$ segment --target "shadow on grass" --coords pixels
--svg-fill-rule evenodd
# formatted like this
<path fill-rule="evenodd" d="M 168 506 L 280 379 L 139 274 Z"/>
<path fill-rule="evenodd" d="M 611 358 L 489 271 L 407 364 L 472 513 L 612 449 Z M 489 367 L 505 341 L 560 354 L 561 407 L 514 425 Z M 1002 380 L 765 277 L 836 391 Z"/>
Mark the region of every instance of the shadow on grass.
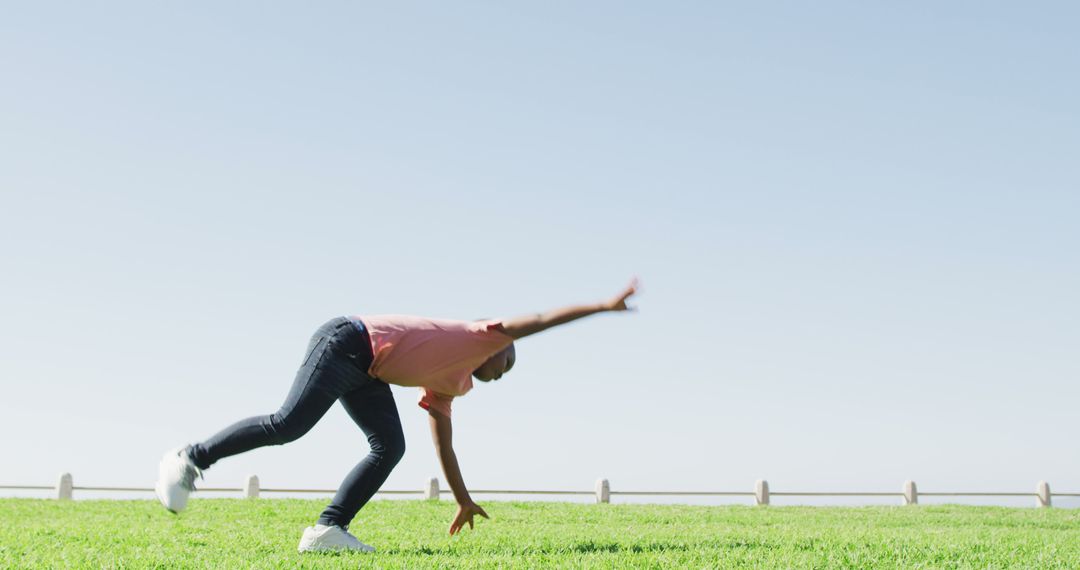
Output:
<path fill-rule="evenodd" d="M 777 547 L 767 541 L 739 538 L 715 539 L 680 541 L 645 541 L 633 543 L 608 540 L 584 540 L 546 544 L 524 541 L 520 543 L 509 541 L 481 544 L 457 543 L 453 542 L 436 545 L 416 545 L 378 548 L 375 553 L 367 553 L 348 551 L 305 552 L 305 556 L 380 556 L 455 557 L 472 553 L 499 556 L 620 554 L 641 555 L 697 551 L 725 551 L 752 550 Z M 814 549 L 817 545 L 811 540 L 809 544 L 799 545 L 805 549 Z"/>
<path fill-rule="evenodd" d="M 505 545 L 501 548 L 483 548 L 484 553 L 495 554 L 530 555 L 585 554 L 601 553 L 606 554 L 642 554 L 672 552 L 684 552 L 692 550 L 758 548 L 767 545 L 751 541 L 741 541 L 698 543 L 691 544 L 668 542 L 652 542 L 636 544 L 623 544 L 612 542 L 582 541 L 567 545 L 552 545 L 548 546 L 526 545 L 515 547 Z M 387 553 L 429 556 L 461 554 L 461 550 L 451 547 L 420 547 L 388 550 Z"/>

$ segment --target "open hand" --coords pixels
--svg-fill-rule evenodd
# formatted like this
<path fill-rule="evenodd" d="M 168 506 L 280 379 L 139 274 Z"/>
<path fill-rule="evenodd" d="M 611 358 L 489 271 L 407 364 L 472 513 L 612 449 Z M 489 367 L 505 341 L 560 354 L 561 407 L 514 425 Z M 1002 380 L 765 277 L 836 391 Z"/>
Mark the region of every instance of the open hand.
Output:
<path fill-rule="evenodd" d="M 633 311 L 637 308 L 626 305 L 626 301 L 637 292 L 639 285 L 639 280 L 635 277 L 630 283 L 626 289 L 605 304 L 605 308 L 610 311 Z"/>
<path fill-rule="evenodd" d="M 478 505 L 472 502 L 460 504 L 457 514 L 449 528 L 449 534 L 453 535 L 460 531 L 467 523 L 470 529 L 473 529 L 473 523 L 474 515 L 478 514 L 485 518 L 490 518 L 484 510 Z"/>

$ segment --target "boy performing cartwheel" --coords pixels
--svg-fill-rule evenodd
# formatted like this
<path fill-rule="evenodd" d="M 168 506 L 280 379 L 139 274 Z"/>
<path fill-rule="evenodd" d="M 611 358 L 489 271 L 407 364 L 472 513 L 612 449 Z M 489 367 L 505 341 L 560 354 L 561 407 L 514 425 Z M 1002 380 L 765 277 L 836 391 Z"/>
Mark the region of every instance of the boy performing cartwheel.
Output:
<path fill-rule="evenodd" d="M 310 340 L 303 363 L 281 408 L 272 414 L 247 418 L 227 427 L 209 439 L 172 450 L 161 459 L 155 492 L 164 507 L 176 514 L 184 509 L 197 477 L 218 460 L 264 446 L 285 444 L 301 437 L 311 429 L 335 401 L 339 401 L 367 437 L 371 452 L 348 474 L 314 526 L 305 528 L 298 547 L 299 552 L 333 550 L 374 551 L 347 531 L 351 520 L 377 491 L 404 454 L 405 442 L 390 384 L 420 387 L 419 406 L 427 410 L 434 441 L 446 479 L 459 506 L 449 529 L 451 536 L 468 524 L 471 529 L 476 515 L 488 518 L 483 509 L 472 500 L 465 486 L 452 444 L 451 403 L 472 389 L 472 378 L 485 382 L 497 381 L 516 364 L 515 340 L 597 313 L 630 311 L 627 301 L 637 289 L 636 279 L 622 292 L 603 303 L 570 306 L 543 313 L 508 319 L 495 319 L 467 322 L 398 315 L 336 317 L 319 328 Z"/>

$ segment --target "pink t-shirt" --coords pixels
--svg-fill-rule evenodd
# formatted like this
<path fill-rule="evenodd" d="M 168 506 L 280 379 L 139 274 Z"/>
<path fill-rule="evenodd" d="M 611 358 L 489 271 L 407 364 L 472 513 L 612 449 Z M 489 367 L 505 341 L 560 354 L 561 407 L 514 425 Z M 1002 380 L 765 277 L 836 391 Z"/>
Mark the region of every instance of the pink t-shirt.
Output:
<path fill-rule="evenodd" d="M 418 386 L 421 390 L 419 405 L 425 409 L 432 409 L 450 417 L 452 398 L 466 394 L 472 387 L 472 372 L 488 359 L 511 344 L 513 339 L 500 330 L 501 322 L 497 320 L 477 321 L 473 322 L 435 319 L 403 315 L 356 316 L 365 326 L 371 339 L 373 358 L 368 374 L 385 382 L 403 386 Z"/>

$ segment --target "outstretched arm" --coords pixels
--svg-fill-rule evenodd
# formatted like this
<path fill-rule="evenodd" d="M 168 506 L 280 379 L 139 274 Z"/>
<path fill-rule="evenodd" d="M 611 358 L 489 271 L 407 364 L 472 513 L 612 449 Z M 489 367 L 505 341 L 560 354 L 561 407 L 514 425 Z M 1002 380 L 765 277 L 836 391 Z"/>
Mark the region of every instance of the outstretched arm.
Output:
<path fill-rule="evenodd" d="M 626 300 L 637 292 L 638 282 L 635 278 L 627 288 L 614 297 L 604 302 L 594 304 L 569 306 L 546 312 L 509 319 L 503 322 L 503 331 L 514 339 L 519 339 L 596 313 L 612 311 L 631 311 L 635 309 L 626 305 Z"/>
<path fill-rule="evenodd" d="M 472 530 L 474 514 L 489 518 L 486 512 L 478 505 L 473 502 L 464 483 L 452 444 L 452 424 L 450 418 L 434 410 L 429 410 L 430 425 L 435 446 L 441 462 L 445 476 L 459 506 L 458 511 L 448 531 L 452 535 L 461 530 L 467 522 Z"/>

